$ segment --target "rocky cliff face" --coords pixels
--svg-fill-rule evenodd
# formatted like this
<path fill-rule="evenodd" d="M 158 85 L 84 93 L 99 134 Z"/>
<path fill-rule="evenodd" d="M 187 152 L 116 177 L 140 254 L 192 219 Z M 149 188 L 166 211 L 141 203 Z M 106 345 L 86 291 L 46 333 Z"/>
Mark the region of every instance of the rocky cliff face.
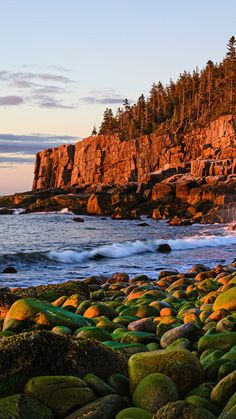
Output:
<path fill-rule="evenodd" d="M 81 187 L 104 184 L 115 185 L 124 185 L 130 182 L 137 182 L 141 183 L 154 172 L 162 170 L 175 169 L 190 173 L 195 177 L 223 175 L 231 175 L 236 173 L 236 116 L 229 115 L 221 117 L 206 127 L 196 129 L 184 135 L 182 133 L 145 136 L 127 141 L 121 141 L 118 136 L 102 136 L 90 137 L 78 142 L 74 145 L 65 145 L 55 148 L 44 150 L 36 155 L 35 172 L 33 190 L 37 189 Z"/>

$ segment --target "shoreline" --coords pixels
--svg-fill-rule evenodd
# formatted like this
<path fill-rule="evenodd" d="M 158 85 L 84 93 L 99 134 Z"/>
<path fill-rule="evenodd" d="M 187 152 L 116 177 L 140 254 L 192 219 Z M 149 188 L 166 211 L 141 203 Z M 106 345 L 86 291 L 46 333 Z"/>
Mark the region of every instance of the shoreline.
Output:
<path fill-rule="evenodd" d="M 34 412 L 34 418 L 82 418 L 85 413 L 87 418 L 94 418 L 93 414 L 97 414 L 96 418 L 151 418 L 174 417 L 179 410 L 184 418 L 187 414 L 203 418 L 216 418 L 225 410 L 234 409 L 234 400 L 228 401 L 234 393 L 234 380 L 236 375 L 236 260 L 228 265 L 217 265 L 213 269 L 197 264 L 187 272 L 179 272 L 171 269 L 159 272 L 157 278 L 151 279 L 144 274 L 130 279 L 127 273 L 117 273 L 107 278 L 92 276 L 82 281 L 71 281 L 58 284 L 0 290 L 0 309 L 2 329 L 0 335 L 0 410 L 9 414 L 15 405 L 25 404 L 25 418 L 30 410 Z M 48 396 L 49 389 L 60 392 L 60 399 Z M 21 360 L 18 364 L 18 355 Z"/>

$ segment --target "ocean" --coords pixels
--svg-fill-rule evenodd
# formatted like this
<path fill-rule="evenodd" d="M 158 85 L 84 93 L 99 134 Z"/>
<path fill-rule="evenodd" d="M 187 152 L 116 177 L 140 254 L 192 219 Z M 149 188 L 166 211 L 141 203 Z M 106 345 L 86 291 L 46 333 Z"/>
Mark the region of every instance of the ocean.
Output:
<path fill-rule="evenodd" d="M 83 223 L 73 221 L 75 215 L 64 210 L 59 213 L 44 213 L 24 214 L 19 211 L 12 215 L 0 215 L 0 235 L 1 239 L 0 254 L 0 273 L 7 266 L 14 266 L 18 272 L 14 274 L 0 274 L 0 286 L 21 287 L 59 282 L 76 279 L 83 279 L 91 275 L 100 275 L 109 276 L 116 272 L 128 272 L 131 277 L 143 273 L 153 278 L 157 278 L 159 270 L 174 268 L 182 272 L 187 271 L 193 264 L 202 263 L 210 267 L 220 264 L 230 263 L 236 256 L 236 231 L 231 231 L 228 225 L 197 225 L 178 227 L 170 226 L 164 221 L 157 221 L 147 218 L 141 220 L 114 220 L 104 217 L 83 216 Z M 157 247 L 163 243 L 167 243 L 171 246 L 172 252 L 166 254 L 157 252 Z M 145 221 L 148 226 L 141 226 Z"/>

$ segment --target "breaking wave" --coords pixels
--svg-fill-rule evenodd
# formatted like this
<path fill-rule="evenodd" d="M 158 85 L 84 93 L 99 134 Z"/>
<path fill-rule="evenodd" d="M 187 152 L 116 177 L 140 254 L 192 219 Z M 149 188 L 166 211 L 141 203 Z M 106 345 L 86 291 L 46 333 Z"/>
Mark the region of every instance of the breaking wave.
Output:
<path fill-rule="evenodd" d="M 160 244 L 168 244 L 171 248 L 173 252 L 203 248 L 211 248 L 228 247 L 236 245 L 236 234 L 231 235 L 219 236 L 196 236 L 188 238 L 170 239 L 166 240 L 162 239 L 145 241 L 138 240 L 133 242 L 129 241 L 118 243 L 114 243 L 109 245 L 99 246 L 91 250 L 69 250 L 37 252 L 19 253 L 3 255 L 0 256 L 0 262 L 8 263 L 19 262 L 17 263 L 35 264 L 39 262 L 48 263 L 64 263 L 68 264 L 73 263 L 83 263 L 90 260 L 109 259 L 114 259 L 125 258 L 140 254 L 152 253 L 156 253 Z"/>

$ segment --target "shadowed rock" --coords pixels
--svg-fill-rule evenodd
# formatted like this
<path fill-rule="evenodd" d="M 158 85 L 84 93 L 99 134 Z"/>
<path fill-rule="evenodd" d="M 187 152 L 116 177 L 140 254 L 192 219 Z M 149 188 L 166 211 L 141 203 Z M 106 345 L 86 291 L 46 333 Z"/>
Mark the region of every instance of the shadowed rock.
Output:
<path fill-rule="evenodd" d="M 71 375 L 83 378 L 87 373 L 92 372 L 102 378 L 106 378 L 115 373 L 120 373 L 127 374 L 127 360 L 123 355 L 114 351 L 95 341 L 87 339 L 81 340 L 67 336 L 60 336 L 50 332 L 44 331 L 37 332 L 28 332 L 6 338 L 0 339 L 0 397 L 22 392 L 24 386 L 28 380 L 33 377 L 45 375 Z"/>

